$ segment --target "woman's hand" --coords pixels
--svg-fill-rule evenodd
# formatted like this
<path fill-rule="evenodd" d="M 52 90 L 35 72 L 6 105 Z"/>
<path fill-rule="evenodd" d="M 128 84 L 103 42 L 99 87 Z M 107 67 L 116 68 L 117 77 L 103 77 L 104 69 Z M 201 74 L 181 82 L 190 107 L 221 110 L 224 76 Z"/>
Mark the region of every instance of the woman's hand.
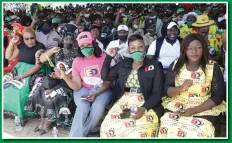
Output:
<path fill-rule="evenodd" d="M 22 81 L 21 76 L 16 76 L 15 75 L 14 80 L 21 81 L 21 79 Z"/>
<path fill-rule="evenodd" d="M 144 107 L 138 107 L 136 112 L 133 116 L 132 114 L 132 118 L 136 120 L 141 118 L 144 114 L 146 110 Z"/>
<path fill-rule="evenodd" d="M 51 50 L 53 54 L 57 53 L 61 50 L 60 47 L 53 47 Z"/>
<path fill-rule="evenodd" d="M 86 99 L 86 100 L 90 102 L 94 102 L 95 98 L 96 98 L 97 94 L 91 94 L 87 96 Z"/>
<path fill-rule="evenodd" d="M 117 54 L 117 48 L 111 48 L 110 50 L 109 48 L 108 55 L 110 55 L 111 57 L 115 57 Z"/>
<path fill-rule="evenodd" d="M 183 116 L 188 117 L 193 115 L 194 113 L 195 115 L 195 111 L 194 108 L 188 108 L 180 112 L 180 115 Z"/>
<path fill-rule="evenodd" d="M 62 79 L 66 76 L 65 72 L 59 69 L 55 68 L 54 71 L 55 69 L 55 73 L 58 78 Z"/>
<path fill-rule="evenodd" d="M 10 43 L 14 44 L 13 45 L 19 42 L 19 36 L 15 35 L 14 36 L 11 40 Z"/>
<path fill-rule="evenodd" d="M 54 79 L 59 79 L 59 77 L 55 74 L 57 73 L 53 72 L 49 74 L 50 77 Z"/>
<path fill-rule="evenodd" d="M 193 84 L 193 80 L 186 79 L 188 80 L 185 80 L 181 87 L 181 92 L 187 91 L 192 85 Z"/>

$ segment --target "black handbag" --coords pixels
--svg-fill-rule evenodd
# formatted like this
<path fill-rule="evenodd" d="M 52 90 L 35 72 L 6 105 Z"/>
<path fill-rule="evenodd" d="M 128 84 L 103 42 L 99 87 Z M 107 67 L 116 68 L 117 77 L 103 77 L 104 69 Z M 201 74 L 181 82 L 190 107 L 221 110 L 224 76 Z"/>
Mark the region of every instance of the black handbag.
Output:
<path fill-rule="evenodd" d="M 46 89 L 51 89 L 56 85 L 60 83 L 61 82 L 57 79 L 54 79 L 49 76 L 47 76 L 43 79 L 42 84 L 41 86 Z"/>

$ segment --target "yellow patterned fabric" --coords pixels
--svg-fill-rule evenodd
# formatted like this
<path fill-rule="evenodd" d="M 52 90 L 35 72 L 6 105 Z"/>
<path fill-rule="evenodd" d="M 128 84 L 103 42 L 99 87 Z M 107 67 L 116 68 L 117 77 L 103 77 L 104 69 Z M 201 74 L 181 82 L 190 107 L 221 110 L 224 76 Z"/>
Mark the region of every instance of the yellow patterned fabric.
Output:
<path fill-rule="evenodd" d="M 144 98 L 142 94 L 140 93 L 135 93 L 125 92 L 124 94 L 115 104 L 110 110 L 104 120 L 101 126 L 100 132 L 100 136 L 103 138 L 121 137 L 128 138 L 136 138 L 151 137 L 155 137 L 155 134 L 158 127 L 158 117 L 155 112 L 151 109 L 140 118 L 141 119 L 135 120 L 131 118 L 131 117 L 123 119 L 120 118 L 120 114 L 123 113 L 123 109 L 130 109 L 131 107 L 132 106 L 137 105 L 135 106 L 140 107 L 145 103 Z M 138 71 L 136 70 L 132 70 L 130 75 L 129 76 L 125 85 L 127 88 L 134 87 L 139 87 L 138 75 Z"/>
<path fill-rule="evenodd" d="M 185 64 L 180 71 L 180 73 L 175 79 L 175 87 L 181 86 L 186 79 L 190 79 L 193 80 L 193 84 L 186 92 L 182 92 L 178 95 L 174 97 L 167 97 L 163 98 L 163 104 L 164 108 L 169 110 L 173 112 L 177 112 L 188 108 L 192 108 L 200 105 L 210 98 L 211 94 L 211 84 L 213 76 L 214 62 L 215 61 L 211 61 L 206 65 L 206 69 L 205 74 L 201 68 L 194 72 L 188 71 Z M 171 137 L 175 136 L 176 137 L 210 137 L 214 136 L 214 128 L 211 122 L 204 119 L 191 117 L 180 117 L 176 115 L 174 117 L 173 113 L 166 113 L 161 119 L 161 126 L 159 134 L 160 137 L 164 137 L 166 136 Z M 221 113 L 226 111 L 226 103 L 223 101 L 221 104 L 209 110 L 193 115 L 191 116 L 203 116 L 208 115 L 213 116 L 217 116 Z M 177 132 L 185 132 L 182 134 Z M 166 130 L 170 130 L 167 133 Z"/>
<path fill-rule="evenodd" d="M 123 109 L 130 108 L 131 106 L 136 104 L 139 108 L 140 107 L 144 104 L 144 99 L 142 94 L 139 94 L 126 92 L 115 104 L 110 110 L 104 120 L 101 126 L 100 132 L 100 136 L 103 138 L 121 137 L 128 138 L 136 138 L 151 137 L 155 137 L 155 134 L 158 127 L 158 117 L 155 112 L 151 109 L 140 118 L 141 119 L 135 120 L 130 117 L 124 119 L 120 119 L 120 114 L 122 113 Z"/>
<path fill-rule="evenodd" d="M 138 75 L 138 71 L 136 70 L 132 70 L 125 84 L 125 87 L 130 88 L 137 88 L 135 87 L 139 88 L 140 86 L 139 87 Z"/>
<path fill-rule="evenodd" d="M 214 137 L 215 128 L 214 127 L 211 122 L 205 119 L 192 117 L 185 117 L 176 115 L 175 113 L 167 112 L 161 118 L 161 125 L 159 129 L 159 132 L 158 137 L 163 138 L 167 137 L 172 138 L 183 138 L 181 137 L 190 138 L 199 138 Z"/>
<path fill-rule="evenodd" d="M 205 75 L 201 68 L 194 72 L 191 72 L 186 69 L 186 65 L 183 66 L 181 70 L 179 75 L 175 79 L 175 87 L 180 86 L 181 86 L 186 79 L 190 79 L 193 80 L 193 84 L 187 91 L 183 92 L 178 95 L 174 97 L 166 97 L 162 104 L 164 108 L 174 112 L 193 107 L 198 106 L 205 102 L 211 95 L 211 83 L 213 76 L 214 61 L 210 61 L 210 63 L 206 65 L 206 68 Z M 226 111 L 226 106 L 225 102 L 221 102 L 223 103 L 211 109 L 197 114 L 193 116 L 202 116 L 206 115 L 217 116 L 221 113 Z"/>

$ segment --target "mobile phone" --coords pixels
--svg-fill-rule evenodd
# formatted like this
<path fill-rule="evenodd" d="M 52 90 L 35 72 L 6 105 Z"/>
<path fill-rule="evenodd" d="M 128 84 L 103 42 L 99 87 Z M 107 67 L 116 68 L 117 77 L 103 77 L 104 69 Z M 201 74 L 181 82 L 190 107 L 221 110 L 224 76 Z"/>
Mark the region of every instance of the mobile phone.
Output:
<path fill-rule="evenodd" d="M 120 118 L 122 119 L 129 118 L 131 116 L 130 109 L 125 109 L 124 108 L 123 113 L 120 114 Z"/>
<path fill-rule="evenodd" d="M 87 96 L 85 95 L 84 95 L 79 98 L 85 100 L 86 100 Z"/>

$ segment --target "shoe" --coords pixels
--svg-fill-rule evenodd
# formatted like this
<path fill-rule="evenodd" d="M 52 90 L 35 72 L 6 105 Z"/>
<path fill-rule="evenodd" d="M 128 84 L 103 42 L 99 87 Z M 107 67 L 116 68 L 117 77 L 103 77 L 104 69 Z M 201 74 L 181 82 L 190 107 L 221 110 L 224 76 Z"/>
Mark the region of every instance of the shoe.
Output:
<path fill-rule="evenodd" d="M 40 129 L 40 135 L 42 135 L 48 133 L 49 131 L 42 129 Z"/>

